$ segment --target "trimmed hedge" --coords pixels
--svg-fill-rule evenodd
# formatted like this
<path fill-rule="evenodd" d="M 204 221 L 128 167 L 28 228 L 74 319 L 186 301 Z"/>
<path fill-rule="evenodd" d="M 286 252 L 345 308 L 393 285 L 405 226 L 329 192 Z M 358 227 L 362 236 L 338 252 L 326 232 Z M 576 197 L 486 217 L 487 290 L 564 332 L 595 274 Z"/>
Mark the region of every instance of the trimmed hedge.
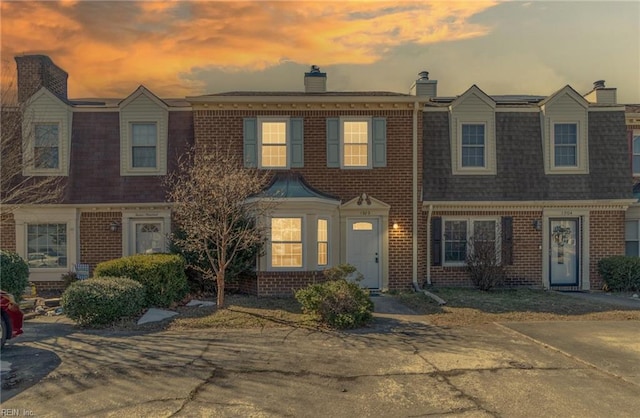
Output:
<path fill-rule="evenodd" d="M 27 262 L 16 253 L 2 250 L 0 250 L 0 288 L 5 291 L 10 293 L 14 296 L 16 301 L 19 302 L 22 298 L 23 293 L 28 285 L 29 269 Z"/>
<path fill-rule="evenodd" d="M 127 277 L 140 283 L 145 287 L 146 293 L 147 306 L 167 307 L 173 303 L 184 298 L 188 291 L 187 277 L 185 271 L 185 261 L 181 256 L 173 254 L 146 254 L 142 255 L 136 255 L 108 261 L 98 264 L 94 272 L 94 277 L 112 276 L 117 277 Z"/>
<path fill-rule="evenodd" d="M 348 281 L 344 279 L 339 279 L 311 285 L 296 292 L 295 297 L 302 306 L 304 312 L 318 317 L 324 323 L 338 329 L 356 328 L 364 325 L 372 319 L 373 304 L 367 291 L 359 287 L 357 283 Z"/>
<path fill-rule="evenodd" d="M 60 301 L 66 315 L 82 326 L 97 326 L 110 324 L 120 319 L 134 316 L 140 313 L 146 307 L 145 302 L 146 296 L 144 286 L 136 281 L 123 277 L 99 277 L 71 283 L 63 294 Z"/>
<path fill-rule="evenodd" d="M 598 271 L 602 277 L 607 290 L 618 291 L 640 291 L 640 257 L 632 256 L 613 256 L 601 259 L 598 263 Z"/>

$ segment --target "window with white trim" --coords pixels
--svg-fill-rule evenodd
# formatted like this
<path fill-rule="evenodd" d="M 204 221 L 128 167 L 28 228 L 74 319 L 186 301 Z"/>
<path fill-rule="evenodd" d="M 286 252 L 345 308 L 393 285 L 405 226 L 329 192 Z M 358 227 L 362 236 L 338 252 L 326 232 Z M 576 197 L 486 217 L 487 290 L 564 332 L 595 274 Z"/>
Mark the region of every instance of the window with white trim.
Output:
<path fill-rule="evenodd" d="M 328 265 L 329 252 L 328 237 L 328 219 L 319 218 L 317 222 L 317 265 L 323 267 Z"/>
<path fill-rule="evenodd" d="M 157 169 L 157 146 L 158 142 L 157 125 L 155 122 L 143 123 L 135 122 L 131 124 L 131 165 L 133 169 L 139 168 L 150 169 L 148 168 Z"/>
<path fill-rule="evenodd" d="M 497 241 L 499 224 L 498 219 L 443 219 L 444 224 L 442 231 L 443 235 L 442 240 L 444 260 L 444 265 L 464 265 L 468 252 L 472 250 L 472 243 L 492 243 L 498 256 L 499 239 Z"/>
<path fill-rule="evenodd" d="M 278 120 L 273 119 L 271 120 L 259 120 L 258 129 L 260 164 L 260 168 L 286 168 L 289 166 L 288 155 L 289 140 L 288 136 L 288 119 Z"/>
<path fill-rule="evenodd" d="M 640 220 L 629 220 L 625 222 L 625 255 L 630 256 L 640 256 Z"/>
<path fill-rule="evenodd" d="M 143 222 L 134 222 L 135 228 L 135 254 L 141 254 L 160 253 L 164 251 L 164 237 L 162 233 L 163 222 L 155 222 L 145 221 Z"/>
<path fill-rule="evenodd" d="M 342 120 L 342 165 L 345 168 L 371 168 L 371 129 L 369 120 Z"/>
<path fill-rule="evenodd" d="M 271 266 L 275 268 L 301 268 L 303 264 L 302 218 L 296 217 L 275 217 L 271 219 L 270 261 Z"/>
<path fill-rule="evenodd" d="M 553 133 L 554 167 L 577 167 L 578 155 L 578 127 L 577 123 L 553 123 Z"/>
<path fill-rule="evenodd" d="M 68 268 L 67 253 L 67 224 L 63 223 L 57 224 L 35 223 L 33 224 L 27 224 L 27 237 L 26 242 L 27 246 L 26 257 L 29 268 L 43 269 L 52 268 Z"/>
<path fill-rule="evenodd" d="M 634 130 L 632 137 L 632 167 L 634 176 L 640 176 L 640 130 Z"/>
<path fill-rule="evenodd" d="M 474 167 L 484 168 L 486 166 L 485 153 L 485 124 L 471 124 L 463 123 L 461 127 L 462 128 L 461 149 L 461 165 L 463 168 Z"/>
<path fill-rule="evenodd" d="M 34 126 L 35 139 L 34 146 L 34 158 L 33 165 L 35 169 L 57 169 L 60 167 L 59 156 L 60 140 L 58 123 L 52 122 L 54 123 L 35 123 Z"/>

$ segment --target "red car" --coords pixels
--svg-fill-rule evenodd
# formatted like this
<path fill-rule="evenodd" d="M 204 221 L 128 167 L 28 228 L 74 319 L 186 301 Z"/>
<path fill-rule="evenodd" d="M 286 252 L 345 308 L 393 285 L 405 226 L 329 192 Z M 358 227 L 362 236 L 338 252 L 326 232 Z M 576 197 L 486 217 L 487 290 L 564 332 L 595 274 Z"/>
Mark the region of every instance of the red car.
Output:
<path fill-rule="evenodd" d="M 6 341 L 23 333 L 22 327 L 23 323 L 23 314 L 21 311 L 19 306 L 12 295 L 4 291 L 0 291 L 1 311 L 1 319 L 0 323 L 1 329 L 1 347 L 4 347 Z"/>

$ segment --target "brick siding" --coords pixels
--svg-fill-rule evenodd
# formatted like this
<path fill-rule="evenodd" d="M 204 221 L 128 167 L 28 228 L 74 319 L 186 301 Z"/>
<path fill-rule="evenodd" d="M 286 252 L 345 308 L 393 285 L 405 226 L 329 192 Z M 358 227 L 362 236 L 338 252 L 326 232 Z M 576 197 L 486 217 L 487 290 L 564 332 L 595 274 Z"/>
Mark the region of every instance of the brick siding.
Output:
<path fill-rule="evenodd" d="M 610 256 L 619 255 L 625 255 L 625 211 L 595 211 L 590 213 L 590 220 L 589 224 L 590 232 L 590 261 L 589 265 L 590 285 L 592 290 L 602 290 L 603 282 L 602 278 L 598 272 L 597 264 L 600 259 Z"/>
<path fill-rule="evenodd" d="M 91 275 L 97 264 L 101 262 L 122 257 L 122 227 L 120 227 L 114 232 L 109 230 L 109 225 L 113 222 L 120 224 L 122 217 L 122 212 L 83 212 L 80 217 L 80 252 L 78 261 L 84 263 L 89 263 Z"/>
<path fill-rule="evenodd" d="M 15 222 L 12 214 L 7 213 L 0 215 L 0 249 L 13 252 L 16 252 L 15 227 Z"/>
<path fill-rule="evenodd" d="M 389 220 L 389 288 L 395 290 L 407 290 L 411 288 L 412 278 L 412 142 L 413 110 L 308 110 L 266 110 L 262 111 L 242 110 L 194 110 L 194 127 L 197 149 L 202 150 L 218 147 L 224 151 L 229 150 L 239 156 L 243 156 L 243 118 L 265 116 L 287 116 L 304 118 L 304 168 L 291 169 L 301 173 L 310 185 L 320 191 L 337 197 L 344 203 L 364 193 L 390 205 Z M 385 117 L 387 122 L 387 167 L 359 170 L 342 170 L 338 168 L 328 168 L 326 158 L 326 118 L 342 116 L 362 116 Z M 276 293 L 294 287 L 297 282 L 306 283 L 315 272 L 304 272 L 299 274 L 280 274 L 279 278 L 261 273 L 258 280 L 258 293 Z M 418 178 L 421 177 L 422 166 L 419 162 Z M 399 227 L 397 231 L 392 228 L 393 223 L 398 223 Z M 420 131 L 422 122 L 420 116 L 418 120 Z M 419 156 L 422 148 L 419 142 Z"/>

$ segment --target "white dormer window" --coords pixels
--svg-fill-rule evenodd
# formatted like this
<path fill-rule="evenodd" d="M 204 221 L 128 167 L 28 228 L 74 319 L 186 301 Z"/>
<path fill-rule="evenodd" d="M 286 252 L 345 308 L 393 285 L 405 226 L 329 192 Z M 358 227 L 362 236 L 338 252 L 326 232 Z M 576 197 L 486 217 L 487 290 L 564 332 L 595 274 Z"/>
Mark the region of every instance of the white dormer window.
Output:
<path fill-rule="evenodd" d="M 540 102 L 543 119 L 544 168 L 546 174 L 559 174 L 564 175 L 589 174 L 588 157 L 588 102 L 578 93 L 569 86 L 567 86 Z"/>
<path fill-rule="evenodd" d="M 122 176 L 148 176 L 167 175 L 168 124 L 168 109 L 165 103 L 142 86 L 120 103 L 120 145 L 121 155 L 120 172 Z"/>
<path fill-rule="evenodd" d="M 23 176 L 68 176 L 69 164 L 71 128 L 73 116 L 72 109 L 47 89 L 43 87 L 28 100 L 22 120 L 23 150 Z"/>
<path fill-rule="evenodd" d="M 495 101 L 474 85 L 450 104 L 451 130 L 451 143 L 452 175 L 493 175 L 497 174 L 496 149 L 495 118 Z"/>

